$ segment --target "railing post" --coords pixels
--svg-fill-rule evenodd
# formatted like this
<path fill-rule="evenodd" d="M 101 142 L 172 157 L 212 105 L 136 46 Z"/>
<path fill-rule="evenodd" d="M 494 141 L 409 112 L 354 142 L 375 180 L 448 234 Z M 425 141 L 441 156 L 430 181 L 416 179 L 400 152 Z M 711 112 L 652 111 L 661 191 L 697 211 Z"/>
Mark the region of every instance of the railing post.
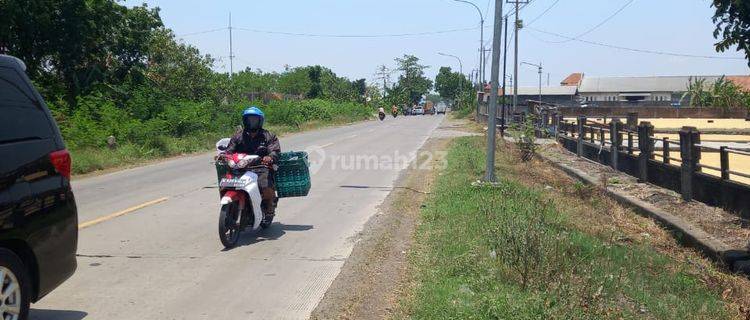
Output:
<path fill-rule="evenodd" d="M 627 115 L 626 125 L 627 125 L 628 130 L 634 131 L 637 129 L 638 125 L 638 113 L 636 112 L 629 112 Z"/>
<path fill-rule="evenodd" d="M 628 131 L 628 141 L 627 150 L 629 155 L 632 155 L 633 153 L 633 146 L 634 148 L 633 141 L 633 135 L 631 131 Z M 629 128 L 628 130 L 630 130 Z"/>
<path fill-rule="evenodd" d="M 559 118 L 557 113 L 553 113 L 551 116 L 552 125 L 551 123 L 552 129 L 551 127 L 553 134 L 554 132 L 554 137 L 556 140 L 558 135 L 559 129 Z"/>
<path fill-rule="evenodd" d="M 621 130 L 622 124 L 618 118 L 613 118 L 610 123 L 610 137 L 611 143 L 610 152 L 611 158 L 610 162 L 613 169 L 619 170 L 619 151 L 622 137 L 619 131 Z"/>
<path fill-rule="evenodd" d="M 639 182 L 648 182 L 648 160 L 653 157 L 653 144 L 651 136 L 653 135 L 653 125 L 649 122 L 643 122 L 637 127 L 638 133 L 638 145 L 640 152 L 638 160 L 638 176 Z"/>
<path fill-rule="evenodd" d="M 663 151 L 662 149 L 663 162 L 668 165 L 670 162 L 670 152 L 669 148 L 670 146 L 668 137 L 663 137 L 662 142 Z"/>
<path fill-rule="evenodd" d="M 724 180 L 728 180 L 730 179 L 730 175 L 729 170 L 730 172 L 729 163 L 729 154 L 726 146 L 721 146 L 720 149 L 720 160 L 721 174 L 721 178 Z"/>
<path fill-rule="evenodd" d="M 590 128 L 590 142 L 593 143 L 595 142 L 595 129 L 592 124 L 592 126 L 588 127 Z"/>
<path fill-rule="evenodd" d="M 695 172 L 698 171 L 698 165 L 700 157 L 700 149 L 695 145 L 700 143 L 700 134 L 696 127 L 689 127 L 685 126 L 679 131 L 680 141 L 680 150 L 682 163 L 681 168 L 681 194 L 684 201 L 688 201 L 692 200 L 694 195 L 693 190 L 693 177 Z"/>
<path fill-rule="evenodd" d="M 583 150 L 584 136 L 585 134 L 584 129 L 584 125 L 586 122 L 586 116 L 579 116 L 577 120 L 578 121 L 577 126 L 578 135 L 577 138 L 577 154 L 580 158 L 583 154 Z"/>

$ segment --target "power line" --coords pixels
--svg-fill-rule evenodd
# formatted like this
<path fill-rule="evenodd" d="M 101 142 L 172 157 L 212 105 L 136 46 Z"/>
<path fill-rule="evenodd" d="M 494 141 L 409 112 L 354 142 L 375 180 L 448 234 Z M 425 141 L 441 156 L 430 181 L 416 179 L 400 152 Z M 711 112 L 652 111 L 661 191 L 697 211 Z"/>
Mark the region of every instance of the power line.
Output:
<path fill-rule="evenodd" d="M 555 0 L 551 5 L 540 14 L 529 22 L 527 25 L 528 26 L 532 25 L 533 23 L 537 21 L 545 15 L 553 8 L 558 4 L 560 0 Z"/>
<path fill-rule="evenodd" d="M 195 32 L 182 34 L 180 35 L 176 35 L 176 37 L 183 37 L 196 35 L 209 33 L 221 31 L 229 29 L 227 27 L 223 27 L 221 28 L 213 29 L 202 31 Z"/>
<path fill-rule="evenodd" d="M 523 5 L 516 9 L 512 9 L 511 11 L 513 12 L 508 12 L 507 14 L 503 15 L 504 18 L 508 18 L 510 15 L 514 15 L 516 12 L 517 11 L 519 12 L 525 8 L 533 2 L 535 0 L 527 0 L 529 1 L 523 4 Z"/>
<path fill-rule="evenodd" d="M 584 36 L 589 34 L 608 22 L 623 11 L 626 8 L 634 2 L 634 0 L 630 0 L 627 2 L 612 14 L 598 24 L 582 33 L 579 34 L 571 39 L 564 40 L 559 42 L 559 43 L 563 43 L 571 41 L 575 40 L 574 39 L 578 39 Z"/>
<path fill-rule="evenodd" d="M 415 36 L 434 35 L 459 32 L 470 31 L 478 29 L 478 26 L 474 27 L 443 30 L 422 32 L 410 33 L 384 34 L 325 34 L 303 33 L 295 32 L 277 31 L 267 30 L 248 28 L 234 27 L 235 30 L 240 30 L 250 32 L 283 35 L 292 36 L 313 37 L 336 38 L 383 38 L 404 37 Z"/>
<path fill-rule="evenodd" d="M 679 53 L 655 50 L 645 49 L 631 48 L 614 45 L 598 42 L 580 39 L 548 31 L 541 30 L 533 27 L 528 27 L 529 30 L 566 39 L 572 41 L 576 41 L 592 45 L 627 51 L 642 53 L 671 56 L 693 58 L 728 60 L 744 60 L 744 57 L 727 57 L 719 56 L 699 55 Z M 552 42 L 541 40 L 550 43 L 560 43 L 558 42 Z"/>

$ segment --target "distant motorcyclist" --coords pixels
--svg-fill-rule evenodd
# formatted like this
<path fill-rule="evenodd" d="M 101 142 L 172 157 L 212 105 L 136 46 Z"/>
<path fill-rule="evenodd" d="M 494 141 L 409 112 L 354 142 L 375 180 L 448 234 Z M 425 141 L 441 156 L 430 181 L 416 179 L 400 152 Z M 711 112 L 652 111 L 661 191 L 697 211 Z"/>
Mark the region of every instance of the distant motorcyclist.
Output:
<path fill-rule="evenodd" d="M 392 106 L 391 110 L 393 117 L 396 117 L 398 113 L 398 108 L 395 104 L 393 105 Z"/>
<path fill-rule="evenodd" d="M 274 170 L 273 166 L 279 159 L 281 151 L 280 144 L 276 135 L 264 129 L 263 126 L 265 118 L 263 112 L 255 106 L 251 106 L 243 111 L 242 118 L 243 130 L 235 134 L 231 139 L 226 151 L 227 154 L 238 153 L 242 153 L 261 156 L 260 161 L 266 168 L 251 169 L 258 175 L 258 185 L 260 189 L 262 200 L 261 206 L 264 212 L 264 219 L 269 220 L 273 218 L 275 212 L 276 198 L 275 189 Z"/>
<path fill-rule="evenodd" d="M 381 121 L 384 120 L 385 116 L 385 112 L 383 107 L 379 107 L 378 110 L 378 114 L 379 118 Z"/>

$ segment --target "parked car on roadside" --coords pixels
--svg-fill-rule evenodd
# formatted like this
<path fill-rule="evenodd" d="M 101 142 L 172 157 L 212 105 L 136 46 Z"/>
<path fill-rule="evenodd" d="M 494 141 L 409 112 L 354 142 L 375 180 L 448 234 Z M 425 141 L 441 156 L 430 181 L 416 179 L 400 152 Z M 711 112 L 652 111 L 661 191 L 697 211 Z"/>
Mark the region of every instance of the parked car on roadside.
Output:
<path fill-rule="evenodd" d="M 413 115 L 424 115 L 424 111 L 423 107 L 419 106 L 415 106 L 417 107 L 412 108 L 411 113 Z"/>
<path fill-rule="evenodd" d="M 66 149 L 58 127 L 44 101 L 25 73 L 25 66 L 22 61 L 12 56 L 0 55 L 0 149 L 0 201 L 0 284 L 5 292 L 0 304 L 0 319 L 26 319 L 30 303 L 37 301 L 68 279 L 75 272 L 78 230 L 77 209 L 70 183 L 71 169 L 71 157 Z"/>

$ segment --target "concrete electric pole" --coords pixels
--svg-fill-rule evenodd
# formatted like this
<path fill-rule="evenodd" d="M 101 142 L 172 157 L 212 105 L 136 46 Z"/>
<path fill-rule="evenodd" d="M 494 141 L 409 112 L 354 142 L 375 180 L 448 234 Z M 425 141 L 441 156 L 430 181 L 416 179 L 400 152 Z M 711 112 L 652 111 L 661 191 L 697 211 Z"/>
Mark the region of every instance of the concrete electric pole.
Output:
<path fill-rule="evenodd" d="M 383 97 L 387 96 L 386 95 L 387 86 L 387 82 L 389 78 L 390 73 L 386 66 L 385 65 L 381 65 L 378 70 L 379 71 L 375 74 L 378 76 L 377 79 L 381 79 L 383 82 Z"/>
<path fill-rule="evenodd" d="M 503 0 L 495 0 L 495 15 L 493 33 L 493 45 L 491 71 L 491 84 L 488 113 L 488 129 L 487 134 L 488 138 L 487 143 L 487 158 L 486 165 L 485 182 L 495 182 L 496 180 L 494 172 L 495 160 L 496 134 L 497 130 L 496 121 L 496 115 L 497 111 L 499 82 L 500 66 L 500 57 L 502 41 L 503 5 Z"/>
<path fill-rule="evenodd" d="M 517 93 L 518 89 L 518 51 L 519 35 L 519 31 L 522 27 L 522 22 L 519 18 L 520 4 L 527 4 L 530 0 L 507 0 L 507 2 L 515 4 L 515 17 L 514 40 L 514 77 L 513 75 L 514 83 L 513 110 L 513 112 L 517 112 L 518 97 Z"/>
<path fill-rule="evenodd" d="M 229 24 L 228 28 L 229 32 L 229 49 L 230 69 L 230 74 L 229 72 L 230 79 L 233 75 L 233 62 L 234 56 L 233 52 L 232 31 L 232 26 L 231 11 L 229 14 Z"/>

